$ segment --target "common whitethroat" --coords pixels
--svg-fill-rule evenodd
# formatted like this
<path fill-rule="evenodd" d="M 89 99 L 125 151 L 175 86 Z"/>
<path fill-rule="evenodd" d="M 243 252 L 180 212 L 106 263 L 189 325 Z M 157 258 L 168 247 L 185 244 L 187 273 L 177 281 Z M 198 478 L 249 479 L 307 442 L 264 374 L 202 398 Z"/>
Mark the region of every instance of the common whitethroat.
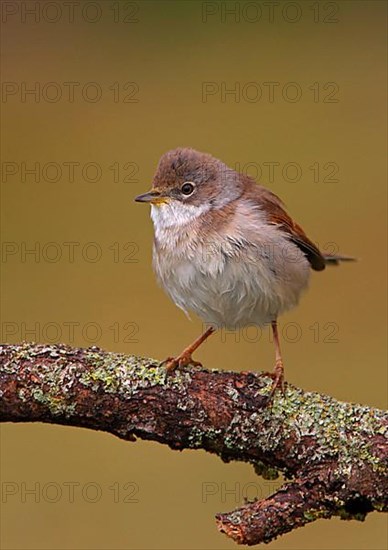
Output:
<path fill-rule="evenodd" d="M 273 193 L 255 182 L 251 177 L 235 171 L 213 156 L 188 148 L 178 148 L 164 154 L 159 161 L 151 190 L 135 198 L 136 202 L 151 203 L 151 216 L 154 226 L 153 266 L 159 282 L 175 304 L 186 312 L 192 310 L 205 322 L 208 329 L 178 356 L 166 358 L 166 368 L 170 370 L 190 364 L 202 365 L 192 358 L 192 353 L 216 330 L 221 328 L 236 329 L 249 325 L 272 325 L 275 349 L 275 366 L 272 376 L 274 380 L 271 396 L 277 387 L 284 388 L 284 370 L 277 327 L 277 316 L 297 305 L 302 291 L 307 287 L 311 269 L 322 272 L 328 264 L 337 264 L 342 260 L 353 260 L 347 257 L 323 254 L 284 210 L 283 202 Z"/>

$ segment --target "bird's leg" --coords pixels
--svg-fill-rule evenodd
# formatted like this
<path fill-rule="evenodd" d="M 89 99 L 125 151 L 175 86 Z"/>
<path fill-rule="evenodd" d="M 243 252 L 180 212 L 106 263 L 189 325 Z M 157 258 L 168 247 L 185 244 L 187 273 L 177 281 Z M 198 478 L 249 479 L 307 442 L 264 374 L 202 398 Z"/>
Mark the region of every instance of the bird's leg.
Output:
<path fill-rule="evenodd" d="M 161 363 L 165 365 L 167 371 L 173 371 L 178 367 L 182 367 L 191 364 L 195 366 L 202 366 L 201 363 L 192 359 L 192 354 L 211 334 L 215 332 L 215 330 L 213 327 L 209 327 L 201 336 L 196 339 L 193 343 L 183 350 L 183 352 L 178 356 L 176 358 L 170 357 Z"/>
<path fill-rule="evenodd" d="M 275 367 L 273 372 L 271 375 L 274 379 L 271 391 L 270 397 L 272 397 L 278 387 L 284 394 L 284 368 L 281 354 L 279 338 L 277 324 L 276 320 L 271 323 L 273 333 L 275 349 Z"/>

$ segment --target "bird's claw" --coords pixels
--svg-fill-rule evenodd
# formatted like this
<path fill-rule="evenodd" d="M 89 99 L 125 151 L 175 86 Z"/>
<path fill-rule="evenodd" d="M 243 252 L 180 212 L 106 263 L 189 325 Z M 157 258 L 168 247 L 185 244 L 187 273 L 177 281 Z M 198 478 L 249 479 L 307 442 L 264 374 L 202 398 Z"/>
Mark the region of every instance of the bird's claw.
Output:
<path fill-rule="evenodd" d="M 273 378 L 273 382 L 270 394 L 269 395 L 269 401 L 272 401 L 273 397 L 278 389 L 284 395 L 285 391 L 284 368 L 283 363 L 279 361 L 276 364 L 273 372 L 268 375 Z"/>
<path fill-rule="evenodd" d="M 183 352 L 182 354 L 175 358 L 173 357 L 169 357 L 160 363 L 160 366 L 164 365 L 167 371 L 168 372 L 172 372 L 176 369 L 189 365 L 198 366 L 202 367 L 202 363 L 199 362 L 193 359 L 190 353 Z"/>

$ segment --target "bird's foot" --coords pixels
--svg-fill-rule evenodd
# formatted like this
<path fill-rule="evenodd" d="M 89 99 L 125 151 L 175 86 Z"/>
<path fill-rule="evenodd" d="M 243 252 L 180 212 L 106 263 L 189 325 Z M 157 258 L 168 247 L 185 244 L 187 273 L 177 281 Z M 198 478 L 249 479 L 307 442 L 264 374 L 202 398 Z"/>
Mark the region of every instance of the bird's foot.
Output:
<path fill-rule="evenodd" d="M 198 366 L 202 367 L 202 363 L 194 360 L 189 352 L 183 351 L 179 356 L 175 358 L 173 357 L 169 357 L 160 364 L 162 366 L 163 364 L 168 372 L 173 372 L 175 369 L 189 365 Z"/>
<path fill-rule="evenodd" d="M 283 364 L 281 360 L 276 362 L 275 367 L 273 372 L 268 374 L 274 379 L 269 397 L 270 402 L 271 401 L 276 391 L 280 390 L 283 395 L 285 391 L 284 382 L 284 368 Z"/>

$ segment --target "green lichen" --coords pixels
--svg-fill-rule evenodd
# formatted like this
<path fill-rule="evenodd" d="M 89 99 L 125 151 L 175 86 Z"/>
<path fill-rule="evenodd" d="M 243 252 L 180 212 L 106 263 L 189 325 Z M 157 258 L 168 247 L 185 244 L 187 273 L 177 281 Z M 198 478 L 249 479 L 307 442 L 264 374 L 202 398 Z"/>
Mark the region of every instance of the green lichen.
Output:
<path fill-rule="evenodd" d="M 134 356 L 129 356 L 121 354 L 101 354 L 94 351 L 86 350 L 84 357 L 90 368 L 81 373 L 79 380 L 85 387 L 90 387 L 94 390 L 100 388 L 109 393 L 114 393 L 125 398 L 129 398 L 141 390 L 145 390 L 157 386 L 167 389 L 176 388 L 177 390 L 184 389 L 191 379 L 190 375 L 188 371 L 176 371 L 173 375 L 169 375 L 164 366 L 160 365 L 155 361 Z"/>
<path fill-rule="evenodd" d="M 327 517 L 331 514 L 330 513 L 327 509 L 321 508 L 317 509 L 314 509 L 306 511 L 303 514 L 304 519 L 308 522 L 312 522 L 318 519 Z"/>
<path fill-rule="evenodd" d="M 67 416 L 71 416 L 75 411 L 75 404 L 67 403 L 64 401 L 62 396 L 58 397 L 54 396 L 47 392 L 43 392 L 40 388 L 34 388 L 31 392 L 32 398 L 37 402 L 47 406 L 53 416 L 63 415 Z"/>
<path fill-rule="evenodd" d="M 11 374 L 22 364 L 24 371 L 33 373 L 34 378 L 38 387 L 31 390 L 24 388 L 19 391 L 19 396 L 22 401 L 34 400 L 48 407 L 51 413 L 56 416 L 62 413 L 69 418 L 75 411 L 75 406 L 71 401 L 71 386 L 76 380 L 84 386 L 96 391 L 100 390 L 126 398 L 130 398 L 140 391 L 156 386 L 166 389 L 174 389 L 178 392 L 183 392 L 192 379 L 188 370 L 177 371 L 169 375 L 164 366 L 159 366 L 157 362 L 150 359 L 104 352 L 95 347 L 84 350 L 75 350 L 67 346 L 51 345 L 41 345 L 27 342 L 13 346 L 11 359 L 7 362 L 3 361 L 1 368 L 3 372 Z M 77 351 L 82 352 L 82 357 L 78 358 Z M 39 368 L 34 364 L 39 359 Z"/>
<path fill-rule="evenodd" d="M 190 433 L 188 439 L 189 447 L 193 449 L 203 447 L 204 431 L 200 428 L 196 426 L 195 426 L 190 429 Z"/>
<path fill-rule="evenodd" d="M 337 476 L 348 475 L 354 466 L 368 463 L 373 469 L 384 471 L 380 457 L 373 455 L 372 444 L 368 443 L 368 438 L 378 434 L 388 437 L 388 428 L 382 423 L 387 413 L 359 405 L 339 402 L 330 397 L 316 393 L 308 393 L 287 384 L 284 396 L 280 391 L 276 393 L 271 403 L 248 416 L 238 408 L 226 432 L 224 443 L 228 449 L 244 449 L 256 446 L 264 453 L 272 457 L 287 440 L 292 441 L 289 451 L 289 458 L 310 466 L 328 459 L 333 459 L 338 463 Z M 262 376 L 263 386 L 257 395 L 268 396 L 273 382 L 271 378 Z M 307 442 L 309 437 L 314 439 L 317 455 L 313 455 L 300 444 L 305 438 Z M 235 401 L 235 394 L 230 395 Z"/>
<path fill-rule="evenodd" d="M 279 474 L 278 470 L 260 461 L 253 462 L 255 473 L 260 476 L 267 480 L 274 480 L 279 478 Z"/>

